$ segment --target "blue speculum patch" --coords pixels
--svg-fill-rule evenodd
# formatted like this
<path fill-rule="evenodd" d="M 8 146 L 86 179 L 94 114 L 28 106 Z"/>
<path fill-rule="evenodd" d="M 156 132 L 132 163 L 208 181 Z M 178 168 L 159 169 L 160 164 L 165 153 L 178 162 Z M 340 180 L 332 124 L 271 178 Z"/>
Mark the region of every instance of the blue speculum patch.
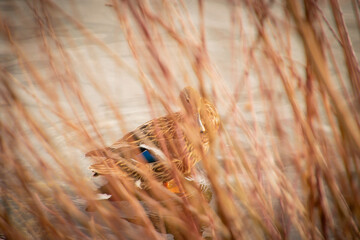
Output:
<path fill-rule="evenodd" d="M 152 154 L 151 156 L 151 154 L 148 150 L 141 148 L 142 153 L 141 153 L 144 158 L 145 158 L 148 163 L 152 163 L 157 161 L 156 160 Z"/>

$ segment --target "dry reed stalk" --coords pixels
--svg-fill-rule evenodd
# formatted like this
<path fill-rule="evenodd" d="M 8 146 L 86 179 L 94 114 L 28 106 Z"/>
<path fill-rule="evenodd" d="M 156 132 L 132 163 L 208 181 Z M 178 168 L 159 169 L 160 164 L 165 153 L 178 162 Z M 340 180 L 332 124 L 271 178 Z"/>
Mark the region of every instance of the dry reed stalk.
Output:
<path fill-rule="evenodd" d="M 222 3 L 225 10 L 221 14 L 229 17 L 224 41 L 215 42 L 213 33 L 209 24 L 213 3 L 201 0 L 195 5 L 185 1 L 174 2 L 160 1 L 111 1 L 106 9 L 127 45 L 128 59 L 86 26 L 75 2 L 73 12 L 50 0 L 26 2 L 20 12 L 29 17 L 31 24 L 38 33 L 34 47 L 40 49 L 37 53 L 44 62 L 46 71 L 34 59 L 19 36 L 12 18 L 0 11 L 1 34 L 19 72 L 13 71 L 2 61 L 0 74 L 1 112 L 0 119 L 1 181 L 0 234 L 9 239 L 135 239 L 141 238 L 160 239 L 172 236 L 176 239 L 300 239 L 359 238 L 360 209 L 358 188 L 360 184 L 360 147 L 358 99 L 359 66 L 338 1 L 332 0 L 326 7 L 331 8 L 337 31 L 317 1 L 304 1 L 303 5 L 291 0 L 286 3 L 247 0 Z M 131 180 L 116 175 L 105 176 L 114 201 L 97 200 L 97 192 L 92 184 L 93 179 L 85 169 L 90 162 L 82 160 L 84 152 L 109 145 L 109 137 L 104 129 L 104 122 L 112 127 L 111 131 L 118 138 L 130 130 L 127 113 L 120 107 L 118 94 L 111 93 L 112 89 L 125 89 L 131 78 L 136 80 L 151 118 L 177 111 L 179 106 L 178 93 L 184 85 L 192 85 L 198 88 L 201 95 L 212 100 L 221 114 L 222 124 L 219 133 L 210 132 L 210 151 L 206 154 L 202 151 L 202 166 L 193 173 L 198 177 L 204 174 L 211 187 L 212 200 L 209 204 L 206 194 L 198 183 L 187 181 L 172 163 L 175 182 L 184 195 L 177 195 L 168 191 L 149 174 L 143 172 L 151 187 L 148 191 L 138 189 Z M 95 60 L 100 51 L 114 67 L 112 70 L 120 75 L 109 82 L 99 80 L 107 77 L 106 66 Z M 72 37 L 74 33 L 82 37 L 85 43 L 94 45 L 95 49 L 87 48 L 87 53 L 72 51 L 82 45 Z M 331 37 L 342 50 L 348 75 L 345 75 Z M 229 67 L 217 61 L 217 57 L 230 59 Z M 109 115 L 100 115 L 103 104 L 109 109 Z M 106 123 L 104 117 L 116 120 L 113 125 Z M 165 142 L 160 141 L 165 155 L 168 155 Z M 225 52 L 219 55 L 213 53 L 218 48 Z M 359 22 L 358 11 L 354 11 L 355 20 Z M 295 33 L 300 35 L 301 45 L 297 40 Z M 300 60 L 296 58 L 297 53 L 304 57 Z M 87 93 L 90 88 L 96 97 Z M 192 128 L 185 130 L 191 136 Z M 323 29 L 324 23 L 331 33 Z M 56 141 L 63 138 L 61 145 Z"/>

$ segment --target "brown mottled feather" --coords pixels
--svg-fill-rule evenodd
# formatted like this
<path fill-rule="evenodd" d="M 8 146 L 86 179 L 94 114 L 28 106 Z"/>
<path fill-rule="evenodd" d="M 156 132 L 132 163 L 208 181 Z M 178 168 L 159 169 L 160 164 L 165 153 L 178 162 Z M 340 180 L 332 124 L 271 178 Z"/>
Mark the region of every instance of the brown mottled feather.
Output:
<path fill-rule="evenodd" d="M 193 140 L 194 136 L 187 136 L 183 124 L 186 120 L 186 116 L 184 112 L 179 112 L 151 120 L 140 126 L 117 141 L 109 147 L 88 152 L 85 156 L 100 159 L 104 160 L 89 167 L 97 174 L 117 174 L 143 180 L 144 172 L 151 172 L 155 178 L 162 182 L 166 182 L 172 179 L 172 173 L 168 159 L 172 161 L 181 173 L 185 175 L 190 173 L 192 168 L 201 158 L 201 151 L 207 152 L 209 147 L 209 135 L 208 131 L 214 131 L 218 130 L 220 121 L 216 109 L 212 103 L 205 99 L 201 99 L 199 112 L 202 120 L 207 131 L 198 134 L 200 141 L 200 147 L 195 146 L 191 139 Z M 141 154 L 141 150 L 144 146 L 157 161 L 149 163 L 145 160 Z"/>

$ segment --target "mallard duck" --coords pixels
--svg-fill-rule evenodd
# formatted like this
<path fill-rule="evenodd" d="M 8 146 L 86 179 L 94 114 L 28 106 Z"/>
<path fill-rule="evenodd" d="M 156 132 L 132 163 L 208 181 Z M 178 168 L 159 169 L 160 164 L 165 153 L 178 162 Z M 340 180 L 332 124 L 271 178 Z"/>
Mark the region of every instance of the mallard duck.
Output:
<path fill-rule="evenodd" d="M 155 178 L 166 185 L 166 183 L 173 179 L 173 173 L 169 159 L 184 176 L 189 176 L 193 167 L 203 156 L 201 151 L 207 152 L 209 148 L 210 131 L 214 132 L 218 130 L 220 122 L 218 113 L 214 105 L 206 99 L 201 97 L 199 93 L 191 87 L 185 87 L 180 94 L 180 98 L 183 108 L 180 112 L 174 113 L 148 121 L 123 137 L 110 146 L 103 149 L 94 150 L 86 153 L 86 157 L 98 158 L 102 158 L 101 162 L 91 165 L 90 168 L 94 173 L 94 175 L 118 174 L 138 180 L 140 180 L 144 188 L 144 175 L 148 172 L 152 173 Z"/>

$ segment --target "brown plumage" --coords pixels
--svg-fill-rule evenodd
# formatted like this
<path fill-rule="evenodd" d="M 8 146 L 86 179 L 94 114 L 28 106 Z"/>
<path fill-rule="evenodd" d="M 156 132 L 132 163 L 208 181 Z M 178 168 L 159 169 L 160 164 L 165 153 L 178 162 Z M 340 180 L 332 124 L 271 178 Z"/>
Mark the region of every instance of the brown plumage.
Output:
<path fill-rule="evenodd" d="M 180 97 L 183 107 L 182 111 L 154 119 L 145 123 L 123 137 L 112 145 L 106 148 L 88 152 L 85 156 L 103 160 L 101 162 L 91 165 L 90 168 L 96 174 L 119 174 L 122 176 L 144 181 L 144 176 L 150 172 L 157 180 L 164 183 L 169 181 L 173 178 L 170 160 L 182 174 L 189 175 L 195 164 L 201 159 L 202 151 L 207 152 L 209 147 L 209 135 L 211 131 L 217 131 L 219 127 L 219 116 L 214 105 L 207 100 L 200 97 L 199 93 L 191 87 L 187 87 L 180 92 Z"/>

